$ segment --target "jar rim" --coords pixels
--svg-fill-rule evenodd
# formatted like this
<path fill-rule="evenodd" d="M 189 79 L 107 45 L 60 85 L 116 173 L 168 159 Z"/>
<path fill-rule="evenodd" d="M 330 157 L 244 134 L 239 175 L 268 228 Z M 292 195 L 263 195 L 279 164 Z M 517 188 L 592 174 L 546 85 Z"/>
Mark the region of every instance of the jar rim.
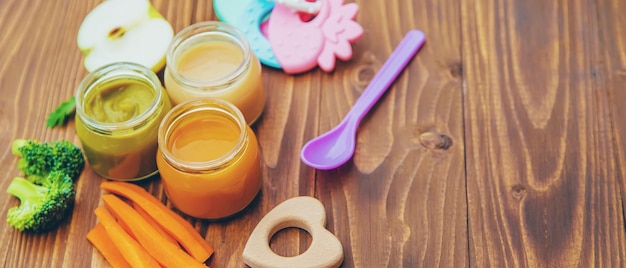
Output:
<path fill-rule="evenodd" d="M 161 122 L 158 132 L 158 146 L 161 154 L 167 163 L 177 169 L 187 172 L 199 172 L 215 170 L 234 160 L 244 149 L 248 139 L 246 130 L 248 126 L 243 115 L 239 109 L 231 103 L 218 98 L 204 97 L 185 101 L 175 106 L 166 114 Z M 235 145 L 226 153 L 214 159 L 206 161 L 189 161 L 180 159 L 173 155 L 169 148 L 169 138 L 177 127 L 177 123 L 192 115 L 204 112 L 211 112 L 220 113 L 229 118 L 235 123 L 239 131 L 239 136 Z"/>
<path fill-rule="evenodd" d="M 197 89 L 207 89 L 218 90 L 224 88 L 233 83 L 240 77 L 245 74 L 252 60 L 252 53 L 248 42 L 244 34 L 233 25 L 219 21 L 203 21 L 187 26 L 175 35 L 170 44 L 167 50 L 166 59 L 166 69 L 170 69 L 168 72 L 176 82 L 190 88 Z M 193 46 L 184 46 L 190 40 L 204 35 L 218 35 L 235 44 L 242 51 L 243 55 L 242 60 L 233 72 L 225 76 L 213 79 L 205 79 L 203 80 L 191 79 L 180 74 L 177 70 L 177 64 L 178 59 L 183 53 L 179 50 L 184 49 L 188 49 Z M 175 71 L 171 70 L 174 67 Z"/>
<path fill-rule="evenodd" d="M 101 67 L 88 74 L 80 83 L 75 93 L 75 99 L 76 113 L 89 127 L 101 132 L 108 133 L 113 131 L 141 127 L 155 114 L 163 97 L 163 93 L 162 86 L 159 79 L 153 71 L 142 65 L 131 62 L 115 62 Z M 132 78 L 146 84 L 150 89 L 154 90 L 155 96 L 150 107 L 138 115 L 126 121 L 109 123 L 96 120 L 85 113 L 83 101 L 92 89 L 101 82 L 108 82 L 125 78 Z"/>

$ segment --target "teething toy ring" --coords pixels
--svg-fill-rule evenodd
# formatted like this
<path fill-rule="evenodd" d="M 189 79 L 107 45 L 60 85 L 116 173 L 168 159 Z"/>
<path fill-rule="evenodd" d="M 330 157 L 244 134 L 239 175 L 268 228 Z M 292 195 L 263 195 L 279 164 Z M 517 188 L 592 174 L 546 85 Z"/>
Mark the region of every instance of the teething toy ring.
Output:
<path fill-rule="evenodd" d="M 343 4 L 343 0 L 318 0 L 315 6 L 320 8 L 317 14 L 311 21 L 303 21 L 298 13 L 293 8 L 267 0 L 214 0 L 214 8 L 219 19 L 240 28 L 249 40 L 252 49 L 263 64 L 276 68 L 282 68 L 284 72 L 291 74 L 300 73 L 310 70 L 317 66 L 328 72 L 334 70 L 336 59 L 349 60 L 352 56 L 352 49 L 351 44 L 360 38 L 363 33 L 362 27 L 353 20 L 358 10 L 358 6 L 354 3 Z M 260 27 L 269 13 L 267 34 L 263 34 Z M 279 2 L 290 2 L 293 6 L 297 0 Z M 245 10 L 231 10 L 237 6 Z"/>
<path fill-rule="evenodd" d="M 251 234 L 244 248 L 243 255 L 244 262 L 252 268 L 299 267 L 305 268 L 330 267 L 338 267 L 343 261 L 344 256 L 342 244 L 331 232 L 325 229 L 326 217 L 324 207 L 320 201 L 312 197 L 301 196 L 289 199 L 278 205 L 262 218 Z M 312 237 L 311 245 L 304 253 L 291 257 L 278 256 L 269 246 L 269 240 L 276 232 L 289 227 L 296 227 L 307 231 Z"/>

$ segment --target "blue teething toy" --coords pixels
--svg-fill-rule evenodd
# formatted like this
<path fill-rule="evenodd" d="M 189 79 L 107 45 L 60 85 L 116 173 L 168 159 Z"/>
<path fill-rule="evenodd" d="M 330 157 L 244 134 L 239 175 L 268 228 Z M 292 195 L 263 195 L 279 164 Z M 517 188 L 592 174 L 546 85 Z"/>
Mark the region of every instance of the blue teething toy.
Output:
<path fill-rule="evenodd" d="M 261 63 L 274 68 L 281 68 L 280 64 L 273 53 L 270 43 L 260 30 L 260 26 L 267 17 L 274 7 L 275 2 L 266 0 L 214 0 L 214 10 L 219 20 L 234 25 L 243 32 L 249 42 L 251 49 L 259 59 Z"/>

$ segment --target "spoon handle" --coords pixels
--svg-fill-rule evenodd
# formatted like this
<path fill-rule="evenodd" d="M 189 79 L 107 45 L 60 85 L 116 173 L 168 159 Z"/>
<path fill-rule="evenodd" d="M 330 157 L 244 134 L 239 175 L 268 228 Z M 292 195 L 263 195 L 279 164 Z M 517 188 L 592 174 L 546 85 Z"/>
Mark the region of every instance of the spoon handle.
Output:
<path fill-rule="evenodd" d="M 350 110 L 346 118 L 356 119 L 356 126 L 360 122 L 363 117 L 379 99 L 413 57 L 425 41 L 425 37 L 424 33 L 418 30 L 410 30 L 404 37 L 380 69 Z"/>

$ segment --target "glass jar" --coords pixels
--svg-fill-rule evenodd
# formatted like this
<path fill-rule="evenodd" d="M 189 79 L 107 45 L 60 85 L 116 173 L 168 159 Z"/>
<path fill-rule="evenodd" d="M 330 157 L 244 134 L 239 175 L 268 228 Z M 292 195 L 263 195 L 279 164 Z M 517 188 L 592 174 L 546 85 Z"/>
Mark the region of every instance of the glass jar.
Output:
<path fill-rule="evenodd" d="M 76 107 L 75 125 L 76 131 L 89 164 L 96 173 L 108 179 L 124 181 L 139 180 L 152 176 L 158 172 L 156 161 L 158 130 L 161 120 L 171 108 L 171 104 L 158 78 L 154 72 L 140 64 L 120 62 L 104 66 L 87 75 L 78 87 L 75 97 Z"/>
<path fill-rule="evenodd" d="M 169 46 L 166 58 L 167 63 L 164 73 L 164 83 L 170 99 L 174 105 L 194 98 L 207 97 L 219 98 L 233 103 L 243 114 L 248 124 L 255 122 L 263 111 L 266 97 L 261 76 L 261 65 L 255 54 L 251 52 L 249 44 L 244 35 L 232 25 L 226 23 L 214 21 L 195 23 L 185 28 L 176 35 Z"/>
<path fill-rule="evenodd" d="M 230 216 L 242 210 L 254 199 L 262 186 L 262 174 L 259 149 L 256 136 L 245 120 L 241 112 L 232 104 L 224 100 L 213 98 L 200 98 L 178 104 L 166 115 L 161 124 L 158 137 L 159 150 L 157 156 L 157 163 L 165 192 L 172 204 L 185 214 L 201 219 L 218 219 Z"/>

